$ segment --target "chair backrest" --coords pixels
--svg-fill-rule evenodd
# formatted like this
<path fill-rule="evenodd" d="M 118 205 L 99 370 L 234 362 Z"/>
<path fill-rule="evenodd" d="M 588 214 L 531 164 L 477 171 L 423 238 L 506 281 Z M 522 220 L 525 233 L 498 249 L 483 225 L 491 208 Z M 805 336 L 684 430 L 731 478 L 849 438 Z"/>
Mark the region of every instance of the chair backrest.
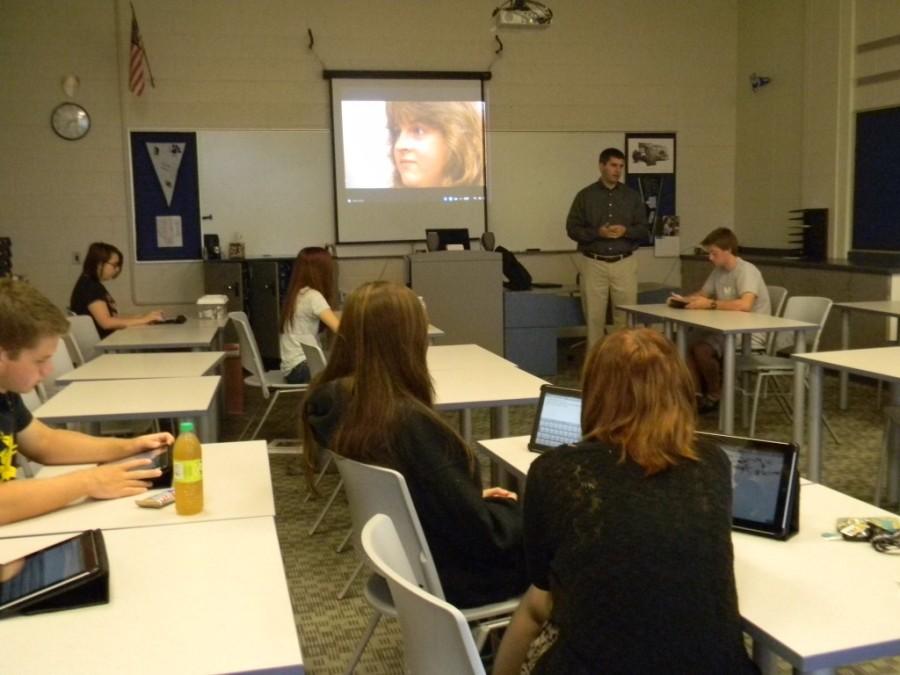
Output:
<path fill-rule="evenodd" d="M 788 295 L 788 291 L 785 287 L 772 285 L 766 285 L 770 300 L 771 315 L 778 317 L 782 315 Z M 766 336 L 763 350 L 765 354 L 774 355 L 776 350 L 776 345 L 778 334 L 770 331 Z"/>
<path fill-rule="evenodd" d="M 311 377 L 315 377 L 325 368 L 327 361 L 324 353 L 315 336 L 309 335 L 301 335 L 299 338 L 310 372 Z"/>
<path fill-rule="evenodd" d="M 259 380 L 262 394 L 265 400 L 269 398 L 269 389 L 266 383 L 265 370 L 256 340 L 246 313 L 241 311 L 236 311 L 228 313 L 228 319 L 234 324 L 239 340 L 241 364 L 244 370 L 249 372 Z"/>
<path fill-rule="evenodd" d="M 51 360 L 52 366 L 52 373 L 38 385 L 37 390 L 40 397 L 45 401 L 54 395 L 62 387 L 56 383 L 58 377 L 74 369 L 74 364 L 64 340 L 60 339 L 57 344 L 57 347 Z"/>
<path fill-rule="evenodd" d="M 101 340 L 92 317 L 87 315 L 69 316 L 70 330 L 68 336 L 74 351 L 73 360 L 79 365 L 91 360 L 97 355 L 96 344 Z"/>
<path fill-rule="evenodd" d="M 386 579 L 396 608 L 404 640 L 404 654 L 408 672 L 418 675 L 434 675 L 449 673 L 484 675 L 485 671 L 469 626 L 460 610 L 418 587 L 402 543 L 391 519 L 383 514 L 375 514 L 363 527 L 361 538 L 362 549 L 372 569 Z"/>
<path fill-rule="evenodd" d="M 407 557 L 411 563 L 417 585 L 442 599 L 445 597 L 429 548 L 404 477 L 397 471 L 347 459 L 333 453 L 334 459 L 343 480 L 352 520 L 354 545 L 359 549 L 361 531 L 366 522 L 374 515 L 381 513 L 390 517 L 398 533 Z"/>
<path fill-rule="evenodd" d="M 817 352 L 822 332 L 833 304 L 830 298 L 815 296 L 792 296 L 787 299 L 783 314 L 784 318 L 816 324 L 818 326 L 811 339 L 807 333 L 806 352 Z M 794 343 L 794 336 L 792 332 L 780 332 L 777 337 L 775 351 L 779 352 L 787 348 L 792 348 Z"/>
<path fill-rule="evenodd" d="M 770 300 L 771 312 L 772 316 L 781 316 L 783 312 L 786 301 L 788 297 L 788 291 L 785 287 L 772 285 L 767 285 L 767 288 Z"/>

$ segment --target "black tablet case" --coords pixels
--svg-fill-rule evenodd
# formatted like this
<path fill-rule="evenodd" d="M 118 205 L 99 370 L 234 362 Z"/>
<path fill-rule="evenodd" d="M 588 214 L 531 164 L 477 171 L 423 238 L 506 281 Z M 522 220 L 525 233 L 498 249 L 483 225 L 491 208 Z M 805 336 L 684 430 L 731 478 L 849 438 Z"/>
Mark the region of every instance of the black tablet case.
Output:
<path fill-rule="evenodd" d="M 64 584 L 48 594 L 21 605 L 0 617 L 13 616 L 20 614 L 35 614 L 109 603 L 109 564 L 104 539 L 100 530 L 92 530 L 92 536 L 94 540 L 98 564 L 98 572 L 93 575 L 75 580 L 71 583 Z"/>

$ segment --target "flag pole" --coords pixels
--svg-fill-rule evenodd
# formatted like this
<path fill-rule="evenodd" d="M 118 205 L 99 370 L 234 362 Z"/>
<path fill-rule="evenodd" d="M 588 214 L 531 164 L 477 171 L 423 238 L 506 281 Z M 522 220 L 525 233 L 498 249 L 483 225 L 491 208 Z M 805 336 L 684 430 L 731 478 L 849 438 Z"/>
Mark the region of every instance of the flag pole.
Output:
<path fill-rule="evenodd" d="M 155 88 L 155 81 L 152 73 L 152 69 L 147 52 L 144 46 L 142 34 L 139 33 L 140 48 L 142 56 L 147 65 L 148 74 L 151 87 Z M 136 22 L 136 13 L 134 7 L 133 2 L 130 3 L 133 18 Z"/>

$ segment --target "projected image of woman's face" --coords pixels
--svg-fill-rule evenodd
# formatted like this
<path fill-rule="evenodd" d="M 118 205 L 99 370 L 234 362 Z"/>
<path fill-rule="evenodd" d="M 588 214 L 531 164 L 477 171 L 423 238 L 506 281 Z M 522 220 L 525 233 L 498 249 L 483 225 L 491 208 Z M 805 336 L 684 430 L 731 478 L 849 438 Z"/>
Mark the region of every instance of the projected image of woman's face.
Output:
<path fill-rule="evenodd" d="M 393 148 L 393 158 L 401 183 L 406 187 L 438 187 L 444 184 L 444 174 L 448 157 L 448 147 L 443 133 L 438 129 L 421 122 L 414 121 L 402 124 L 395 130 L 396 138 Z"/>

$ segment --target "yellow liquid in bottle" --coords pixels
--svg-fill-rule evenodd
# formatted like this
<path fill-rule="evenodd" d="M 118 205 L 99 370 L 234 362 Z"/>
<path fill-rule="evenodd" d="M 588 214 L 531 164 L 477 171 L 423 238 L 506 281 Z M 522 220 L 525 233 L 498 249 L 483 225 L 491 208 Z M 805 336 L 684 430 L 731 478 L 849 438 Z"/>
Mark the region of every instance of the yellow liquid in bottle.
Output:
<path fill-rule="evenodd" d="M 199 439 L 193 432 L 193 425 L 189 431 L 184 424 L 175 442 L 173 450 L 173 484 L 175 491 L 175 502 L 176 512 L 180 515 L 191 515 L 202 512 L 204 503 L 203 492 L 202 461 L 202 449 Z"/>

